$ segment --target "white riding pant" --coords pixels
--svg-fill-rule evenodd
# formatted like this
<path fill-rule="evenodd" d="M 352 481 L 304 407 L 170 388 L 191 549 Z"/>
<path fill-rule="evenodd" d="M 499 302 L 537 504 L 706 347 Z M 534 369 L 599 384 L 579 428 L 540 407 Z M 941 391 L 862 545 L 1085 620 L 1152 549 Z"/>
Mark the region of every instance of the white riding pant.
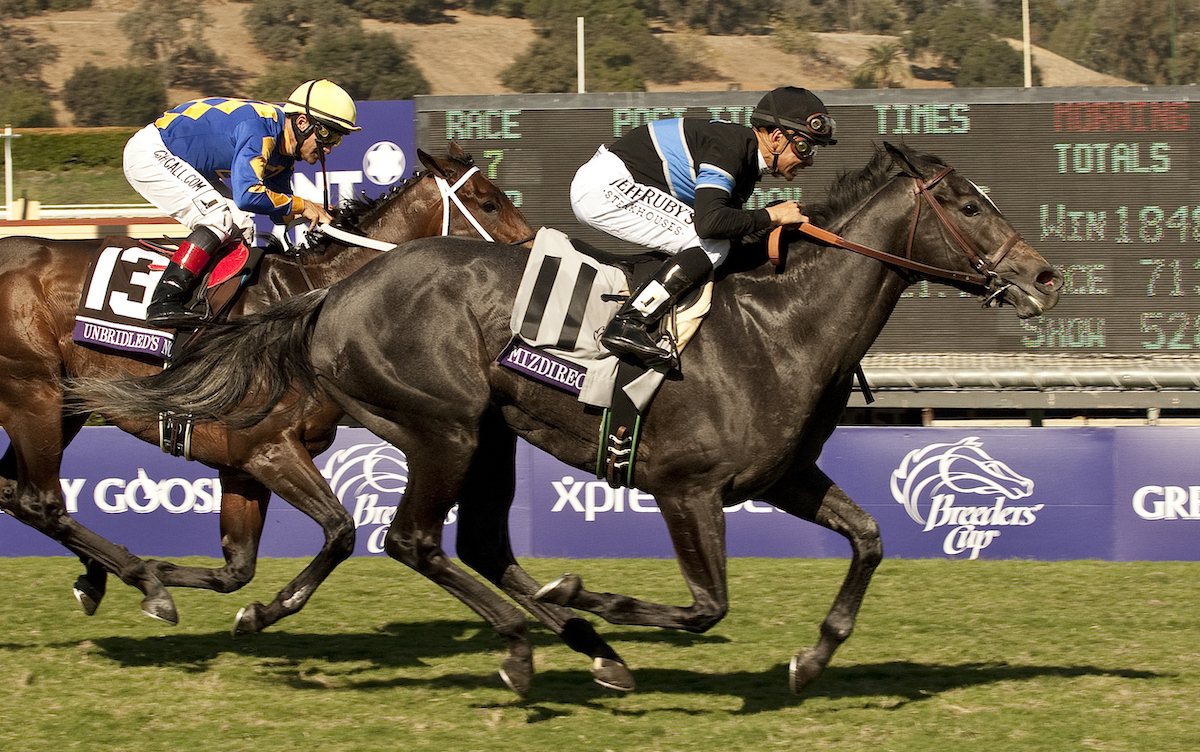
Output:
<path fill-rule="evenodd" d="M 701 247 L 716 268 L 728 255 L 731 245 L 729 239 L 708 239 L 699 237 L 695 228 L 693 208 L 662 190 L 636 181 L 620 158 L 601 146 L 592 159 L 578 169 L 571 185 L 570 198 L 575 217 L 582 223 L 625 241 L 673 255 L 688 248 Z"/>
<path fill-rule="evenodd" d="M 190 229 L 203 226 L 215 233 L 223 243 L 239 230 L 247 245 L 253 243 L 255 228 L 251 214 L 237 208 L 232 199 L 230 190 L 223 182 L 212 183 L 187 163 L 170 152 L 165 146 L 157 127 L 151 124 L 137 132 L 128 142 L 123 152 L 123 167 L 125 176 L 133 188 L 151 203 Z"/>

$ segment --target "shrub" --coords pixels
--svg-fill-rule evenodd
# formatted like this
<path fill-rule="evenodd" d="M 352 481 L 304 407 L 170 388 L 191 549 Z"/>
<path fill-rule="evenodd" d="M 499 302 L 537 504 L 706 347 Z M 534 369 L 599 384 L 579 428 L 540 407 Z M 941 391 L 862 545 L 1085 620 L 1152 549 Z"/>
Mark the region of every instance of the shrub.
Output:
<path fill-rule="evenodd" d="M 64 105 L 73 113 L 75 124 L 83 126 L 130 126 L 143 125 L 156 119 L 167 108 L 166 91 L 154 68 L 133 66 L 103 69 L 89 63 L 77 69 L 64 84 L 62 92 Z"/>

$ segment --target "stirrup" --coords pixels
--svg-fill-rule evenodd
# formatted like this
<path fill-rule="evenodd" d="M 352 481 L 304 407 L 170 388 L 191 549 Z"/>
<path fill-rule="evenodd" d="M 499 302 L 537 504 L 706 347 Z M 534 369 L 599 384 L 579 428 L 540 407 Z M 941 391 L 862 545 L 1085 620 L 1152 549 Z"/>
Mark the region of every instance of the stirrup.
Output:
<path fill-rule="evenodd" d="M 207 321 L 209 317 L 204 313 L 194 309 L 179 307 L 169 307 L 164 310 L 152 313 L 148 308 L 146 322 L 151 325 L 175 328 L 193 328 Z"/>
<path fill-rule="evenodd" d="M 618 355 L 627 355 L 633 357 L 649 368 L 654 368 L 665 365 L 671 368 L 678 368 L 679 364 L 678 352 L 673 337 L 665 335 L 658 343 L 649 346 L 625 337 L 615 336 L 611 337 L 601 336 L 601 343 L 610 351 Z"/>

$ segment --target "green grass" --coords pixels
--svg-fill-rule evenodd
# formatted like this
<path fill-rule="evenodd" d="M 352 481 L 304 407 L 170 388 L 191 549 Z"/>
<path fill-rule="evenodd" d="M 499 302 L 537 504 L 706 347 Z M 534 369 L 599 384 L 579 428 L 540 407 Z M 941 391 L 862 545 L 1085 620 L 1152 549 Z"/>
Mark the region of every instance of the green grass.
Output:
<path fill-rule="evenodd" d="M 704 636 L 602 624 L 598 627 L 632 667 L 640 687 L 631 695 L 615 695 L 591 683 L 586 662 L 540 627 L 534 630 L 537 674 L 531 698 L 519 700 L 496 678 L 500 641 L 455 599 L 391 560 L 355 559 L 342 566 L 302 613 L 259 635 L 234 639 L 227 632 L 237 608 L 254 599 L 265 600 L 304 564 L 297 560 L 265 560 L 256 581 L 239 594 L 175 591 L 183 622 L 173 628 L 141 616 L 136 592 L 115 582 L 98 615 L 79 613 L 69 592 L 80 565 L 65 559 L 0 559 L 9 594 L 0 604 L 0 750 L 30 750 L 320 750 L 571 751 L 785 750 L 1129 750 L 1194 752 L 1200 745 L 1194 710 L 1200 691 L 1200 632 L 1196 625 L 1200 563 L 886 561 L 878 572 L 854 634 L 822 678 L 801 698 L 786 690 L 787 661 L 797 648 L 812 643 L 846 566 L 840 561 L 738 559 L 730 562 L 731 612 Z M 529 560 L 525 565 L 542 580 L 568 569 L 582 573 L 589 587 L 681 603 L 688 601 L 674 562 L 653 560 Z"/>
<path fill-rule="evenodd" d="M 25 198 L 47 205 L 82 204 L 105 204 L 148 203 L 128 184 L 120 168 L 69 169 L 57 172 L 41 171 L 14 171 L 13 198 Z"/>

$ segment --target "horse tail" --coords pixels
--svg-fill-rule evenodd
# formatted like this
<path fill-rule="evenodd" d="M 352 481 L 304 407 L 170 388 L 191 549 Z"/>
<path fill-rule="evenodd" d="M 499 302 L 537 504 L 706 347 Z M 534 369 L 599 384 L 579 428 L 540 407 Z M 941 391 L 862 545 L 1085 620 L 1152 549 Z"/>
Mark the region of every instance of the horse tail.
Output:
<path fill-rule="evenodd" d="M 167 369 L 153 376 L 110 380 L 92 378 L 75 380 L 68 390 L 69 397 L 79 402 L 84 409 L 98 412 L 111 419 L 156 420 L 164 411 L 189 416 L 199 422 L 221 421 L 240 429 L 262 421 L 295 384 L 306 393 L 316 390 L 316 376 L 309 356 L 313 328 L 328 293 L 325 287 L 283 301 L 256 314 L 241 317 L 214 327 L 186 349 Z"/>

